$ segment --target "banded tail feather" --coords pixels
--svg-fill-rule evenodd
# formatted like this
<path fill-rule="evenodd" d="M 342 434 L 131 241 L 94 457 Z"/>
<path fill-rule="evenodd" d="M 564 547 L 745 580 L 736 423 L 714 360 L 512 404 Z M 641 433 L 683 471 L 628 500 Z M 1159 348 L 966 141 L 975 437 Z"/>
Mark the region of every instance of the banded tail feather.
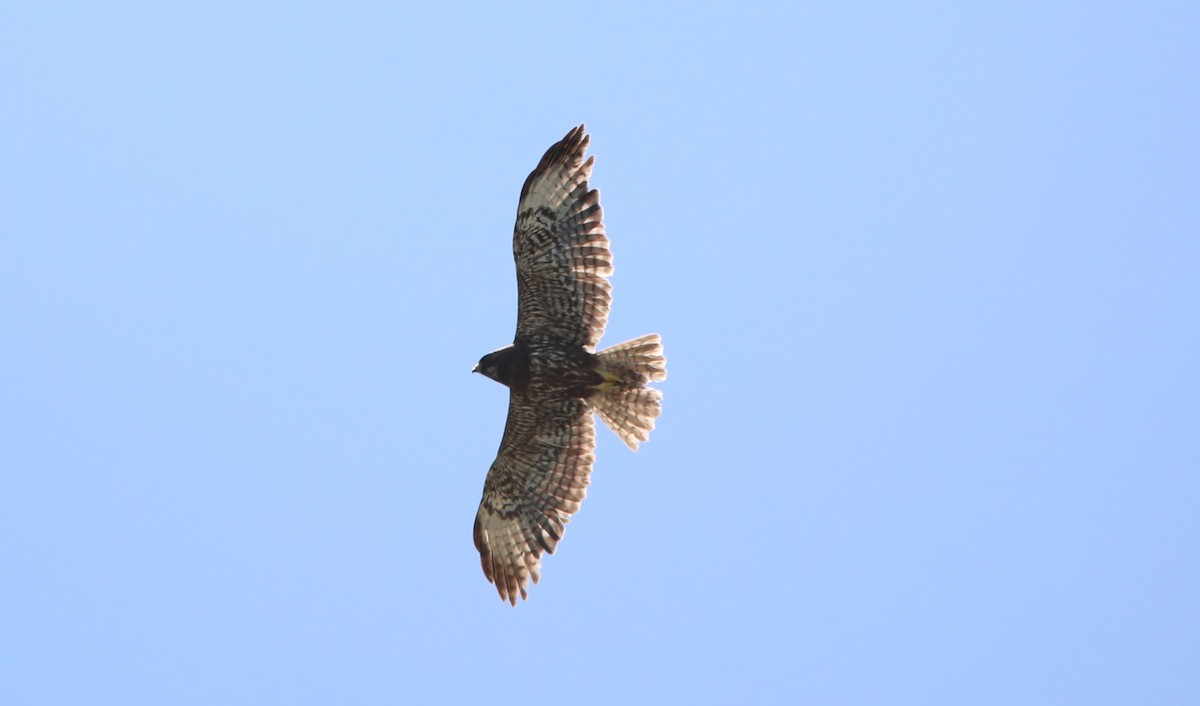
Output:
<path fill-rule="evenodd" d="M 661 410 L 661 391 L 645 386 L 648 382 L 665 380 L 666 376 L 666 362 L 660 336 L 656 334 L 650 334 L 611 347 L 598 353 L 599 365 L 597 370 L 605 379 L 591 399 L 596 412 L 605 423 L 631 449 L 636 451 L 639 444 L 647 441 Z"/>

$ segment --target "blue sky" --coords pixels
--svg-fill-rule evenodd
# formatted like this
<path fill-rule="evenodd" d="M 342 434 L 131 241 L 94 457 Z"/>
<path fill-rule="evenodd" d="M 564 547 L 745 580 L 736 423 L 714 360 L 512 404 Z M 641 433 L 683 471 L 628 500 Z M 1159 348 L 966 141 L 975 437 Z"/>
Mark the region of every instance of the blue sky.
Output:
<path fill-rule="evenodd" d="M 1200 636 L 1200 374 L 1200 139 L 1200 12 L 1191 3 L 746 3 L 728 4 L 249 4 L 29 3 L 0 12 L 0 630 L 0 702 L 7 704 L 651 703 L 1196 704 Z M 527 602 L 511 609 L 482 577 L 470 532 L 481 488 L 504 425 L 506 390 L 468 371 L 480 355 L 511 341 L 516 311 L 510 239 L 519 186 L 545 149 L 580 121 L 588 124 L 616 267 L 608 343 L 659 331 L 669 359 L 663 418 L 637 455 L 601 428 L 591 492 Z"/>

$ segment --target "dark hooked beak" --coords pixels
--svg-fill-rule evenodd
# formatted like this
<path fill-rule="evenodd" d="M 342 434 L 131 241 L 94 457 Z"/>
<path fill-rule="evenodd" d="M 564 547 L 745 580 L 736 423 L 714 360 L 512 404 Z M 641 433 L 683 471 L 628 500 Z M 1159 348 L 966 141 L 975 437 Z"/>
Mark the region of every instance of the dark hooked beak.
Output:
<path fill-rule="evenodd" d="M 479 365 L 477 364 L 472 368 L 471 372 L 474 373 L 478 373 L 479 371 Z"/>

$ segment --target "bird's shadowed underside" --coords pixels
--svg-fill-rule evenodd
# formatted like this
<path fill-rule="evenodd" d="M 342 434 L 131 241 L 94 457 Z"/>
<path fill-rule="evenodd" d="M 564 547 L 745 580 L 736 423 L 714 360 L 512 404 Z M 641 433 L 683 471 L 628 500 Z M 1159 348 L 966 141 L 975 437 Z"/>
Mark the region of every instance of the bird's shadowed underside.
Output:
<path fill-rule="evenodd" d="M 582 124 L 549 149 L 522 188 L 513 240 L 518 283 L 518 322 L 513 344 L 482 357 L 476 370 L 510 388 L 509 412 L 499 451 L 488 473 L 474 528 L 474 540 L 486 578 L 495 584 L 501 598 L 516 606 L 517 597 L 526 598 L 529 580 L 538 583 L 542 553 L 553 553 L 571 515 L 579 509 L 589 483 L 595 448 L 593 413 L 598 414 L 631 450 L 647 440 L 661 409 L 661 392 L 646 385 L 666 378 L 666 367 L 660 337 L 654 333 L 594 353 L 606 324 L 611 300 L 609 280 L 613 261 L 604 229 L 598 191 L 587 187 L 594 158 L 583 159 L 589 140 Z"/>

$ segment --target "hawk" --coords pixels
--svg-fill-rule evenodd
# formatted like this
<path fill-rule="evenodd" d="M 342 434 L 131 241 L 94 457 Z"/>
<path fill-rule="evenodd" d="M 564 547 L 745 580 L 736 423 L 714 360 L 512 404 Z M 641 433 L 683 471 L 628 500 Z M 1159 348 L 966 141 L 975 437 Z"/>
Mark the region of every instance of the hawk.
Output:
<path fill-rule="evenodd" d="M 554 552 L 569 519 L 584 499 L 595 457 L 594 412 L 634 451 L 647 440 L 661 409 L 661 393 L 646 383 L 666 379 L 666 363 L 659 335 L 651 334 L 595 352 L 610 313 L 612 258 L 604 228 L 598 190 L 588 188 L 594 157 L 583 158 L 590 138 L 581 124 L 548 150 L 522 187 L 513 239 L 518 288 L 518 318 L 513 344 L 483 356 L 474 370 L 510 388 L 507 422 L 497 455 L 487 475 L 474 526 L 474 540 L 486 578 L 495 585 L 501 598 L 516 606 L 518 594 L 526 600 L 529 580 L 539 582 L 541 554 Z"/>

